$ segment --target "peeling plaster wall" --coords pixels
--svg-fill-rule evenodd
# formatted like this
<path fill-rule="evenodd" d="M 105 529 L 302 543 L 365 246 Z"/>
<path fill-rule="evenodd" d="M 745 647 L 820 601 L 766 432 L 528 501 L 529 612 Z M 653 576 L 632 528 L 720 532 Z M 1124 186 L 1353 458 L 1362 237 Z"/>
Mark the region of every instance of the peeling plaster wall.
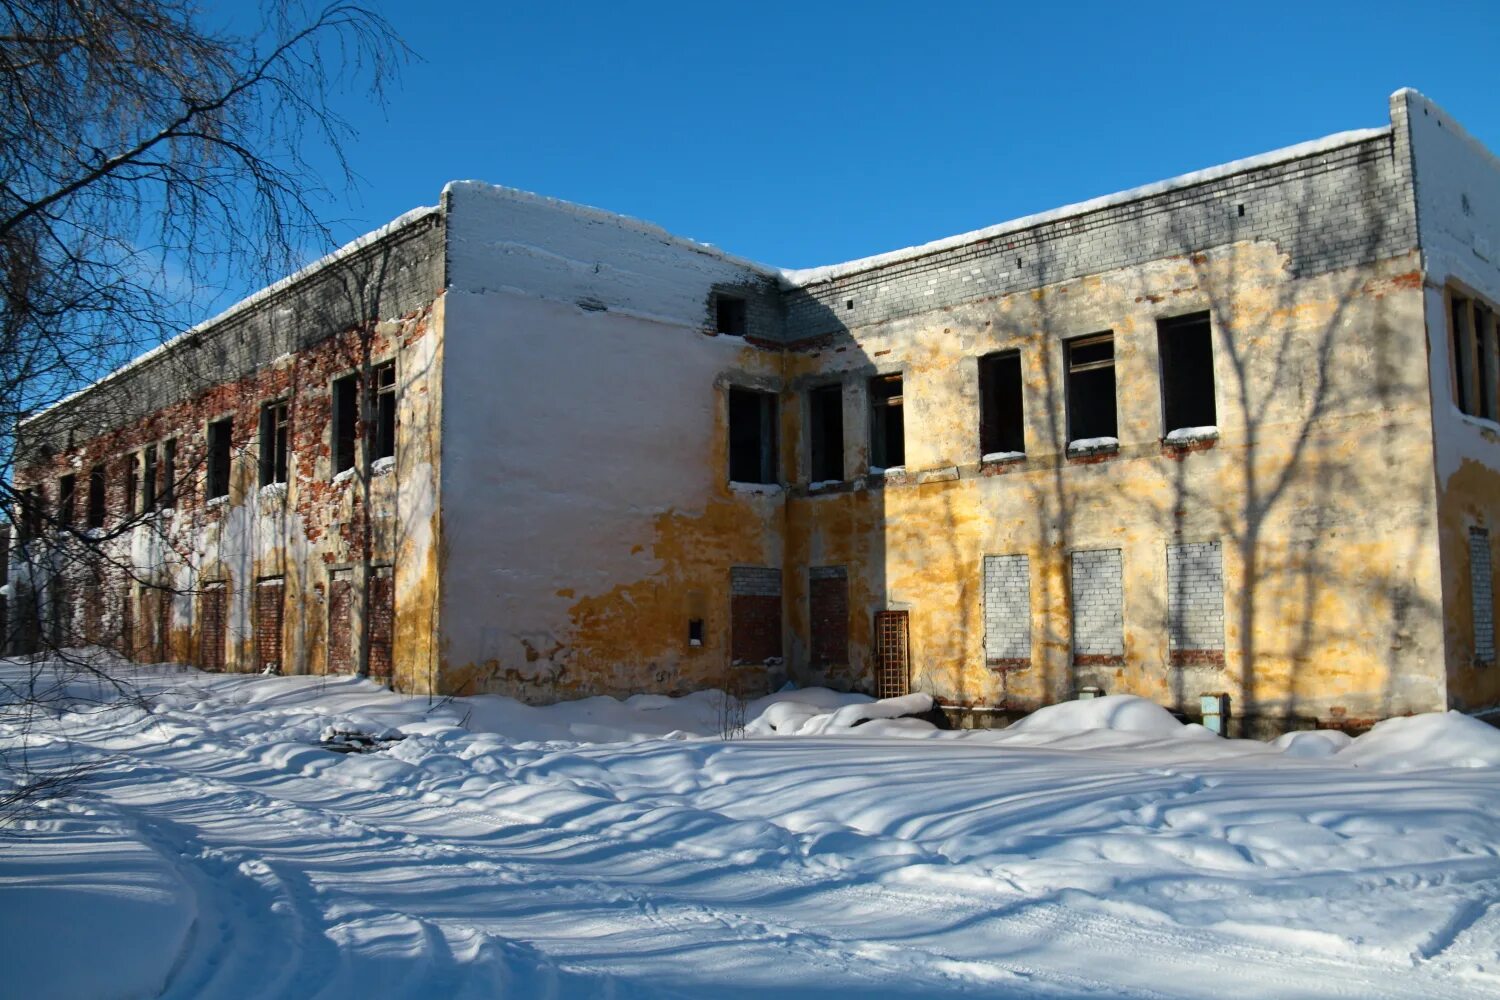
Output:
<path fill-rule="evenodd" d="M 727 286 L 748 297 L 751 325 L 776 339 L 775 292 L 768 276 L 635 221 L 496 188 L 467 184 L 450 186 L 442 459 L 443 560 L 441 633 L 444 691 L 509 693 L 535 702 L 605 693 L 681 692 L 714 685 L 765 686 L 775 666 L 730 667 L 729 619 L 731 566 L 781 567 L 783 529 L 779 490 L 747 491 L 727 484 L 727 385 L 778 390 L 780 358 L 734 337 L 708 335 L 710 292 Z M 687 642 L 690 619 L 705 622 L 702 646 Z"/>
<path fill-rule="evenodd" d="M 1418 223 L 1421 240 L 1432 401 L 1446 649 L 1450 705 L 1470 710 L 1500 703 L 1500 670 L 1476 665 L 1469 540 L 1470 527 L 1489 530 L 1492 566 L 1500 564 L 1500 424 L 1459 412 L 1455 399 L 1449 296 L 1455 293 L 1500 307 L 1500 159 L 1467 134 L 1451 116 L 1420 94 L 1406 90 L 1395 96 L 1406 109 L 1414 168 Z"/>
<path fill-rule="evenodd" d="M 285 587 L 280 643 L 284 673 L 318 673 L 327 668 L 327 585 L 333 569 L 354 567 L 359 588 L 367 565 L 393 565 L 397 588 L 394 685 L 410 690 L 430 685 L 433 675 L 438 542 L 436 417 L 441 383 L 440 221 L 428 214 L 310 272 L 101 384 L 24 426 L 19 485 L 36 485 L 55 508 L 59 477 L 70 472 L 79 478 L 73 524 L 85 525 L 89 472 L 98 463 L 106 469 L 106 522 L 89 540 L 63 532 L 34 544 L 32 556 L 66 582 L 72 607 L 67 641 L 113 646 L 140 660 L 200 661 L 206 637 L 200 627 L 200 594 L 206 584 L 223 584 L 227 595 L 225 667 L 234 670 L 259 669 L 254 642 L 256 581 L 279 576 Z M 332 476 L 332 379 L 355 371 L 368 380 L 371 365 L 394 359 L 397 373 L 397 464 L 379 475 Z M 176 496 L 173 508 L 140 516 L 130 527 L 125 484 L 125 463 L 169 439 L 176 440 Z M 260 406 L 276 398 L 290 401 L 288 475 L 285 485 L 259 486 Z M 232 419 L 229 496 L 207 497 L 207 424 Z M 156 606 L 167 601 L 167 635 L 156 635 Z M 363 636 L 363 602 L 356 602 L 354 636 Z M 369 470 L 368 454 L 356 466 Z"/>

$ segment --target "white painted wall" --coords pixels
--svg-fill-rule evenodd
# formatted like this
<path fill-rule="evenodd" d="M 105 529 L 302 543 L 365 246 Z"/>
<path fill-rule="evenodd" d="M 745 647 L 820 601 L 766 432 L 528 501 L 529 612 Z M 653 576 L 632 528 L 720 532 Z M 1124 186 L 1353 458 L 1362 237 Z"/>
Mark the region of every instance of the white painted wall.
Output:
<path fill-rule="evenodd" d="M 1438 480 L 1440 488 L 1468 457 L 1500 469 L 1500 425 L 1460 413 L 1453 399 L 1451 346 L 1443 290 L 1452 279 L 1493 303 L 1500 304 L 1500 160 L 1463 129 L 1448 113 L 1419 93 L 1407 89 L 1394 98 L 1406 102 L 1415 177 L 1418 227 L 1423 256 Z"/>
<path fill-rule="evenodd" d="M 780 497 L 734 494 L 716 462 L 718 378 L 747 364 L 764 375 L 778 364 L 772 356 L 748 350 L 741 339 L 703 334 L 711 286 L 756 279 L 748 267 L 639 222 L 503 189 L 462 182 L 448 187 L 449 286 L 445 305 L 441 483 L 443 537 L 449 540 L 441 581 L 443 658 L 451 666 L 491 660 L 541 679 L 568 655 L 527 661 L 526 646 L 544 650 L 569 643 L 570 609 L 577 600 L 662 574 L 664 565 L 653 550 L 656 520 L 667 511 L 697 517 L 712 503 L 732 503 L 769 523 Z M 780 539 L 765 531 L 764 565 L 780 565 Z M 662 643 L 668 657 L 675 635 Z"/>

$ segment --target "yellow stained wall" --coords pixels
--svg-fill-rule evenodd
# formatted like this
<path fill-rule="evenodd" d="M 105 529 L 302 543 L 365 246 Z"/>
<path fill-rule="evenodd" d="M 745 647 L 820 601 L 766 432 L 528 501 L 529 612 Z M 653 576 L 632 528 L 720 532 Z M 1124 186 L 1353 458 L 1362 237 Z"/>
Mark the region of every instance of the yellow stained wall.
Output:
<path fill-rule="evenodd" d="M 1297 278 L 1271 244 L 1244 243 L 856 329 L 848 340 L 788 358 L 787 426 L 800 440 L 787 470 L 806 483 L 804 388 L 836 377 L 846 381 L 846 469 L 852 476 L 867 465 L 864 381 L 873 372 L 903 373 L 907 475 L 899 482 L 820 495 L 796 491 L 788 507 L 788 613 L 793 636 L 807 636 L 806 566 L 843 564 L 850 572 L 851 663 L 846 670 L 812 671 L 798 639 L 793 664 L 809 681 L 869 681 L 873 612 L 902 607 L 910 613 L 912 685 L 952 704 L 1028 709 L 1070 696 L 1086 683 L 1194 710 L 1200 693 L 1226 691 L 1239 714 L 1354 724 L 1391 714 L 1443 708 L 1441 604 L 1420 266 L 1415 254 L 1310 278 Z M 1205 310 L 1212 314 L 1219 439 L 1212 447 L 1174 456 L 1164 453 L 1156 319 Z M 1223 668 L 1169 666 L 1165 546 L 1178 542 L 1221 541 L 1225 589 L 1225 662 Z M 1107 330 L 1115 333 L 1119 454 L 1084 465 L 1065 458 L 1066 390 L 1061 340 Z M 1123 550 L 1125 657 L 1119 667 L 1074 666 L 1071 645 L 1069 553 L 1105 547 Z M 1001 672 L 984 665 L 982 556 L 1017 553 L 1030 556 L 1033 653 L 1030 668 Z M 979 468 L 977 358 L 991 351 L 1019 348 L 1024 369 L 1027 458 L 1003 471 Z"/>

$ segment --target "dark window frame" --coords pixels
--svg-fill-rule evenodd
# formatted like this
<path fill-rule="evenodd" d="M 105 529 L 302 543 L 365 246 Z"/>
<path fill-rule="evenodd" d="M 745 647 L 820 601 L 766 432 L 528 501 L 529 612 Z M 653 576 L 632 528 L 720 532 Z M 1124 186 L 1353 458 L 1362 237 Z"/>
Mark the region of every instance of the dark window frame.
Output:
<path fill-rule="evenodd" d="M 748 331 L 748 301 L 745 297 L 726 293 L 715 293 L 713 297 L 714 303 L 714 318 L 715 332 L 722 335 L 737 336 L 745 336 Z"/>
<path fill-rule="evenodd" d="M 68 529 L 72 527 L 75 519 L 77 477 L 73 472 L 60 477 L 58 483 L 56 514 L 58 528 Z"/>
<path fill-rule="evenodd" d="M 1008 453 L 1025 454 L 1025 383 L 1019 348 L 988 353 L 978 359 L 979 431 L 980 455 Z M 1013 391 L 1007 383 L 1013 383 Z"/>
<path fill-rule="evenodd" d="M 1064 340 L 1065 403 L 1066 407 L 1067 442 L 1113 437 L 1118 442 L 1118 382 L 1114 332 L 1109 330 Z M 1104 420 L 1105 407 L 1096 403 L 1085 403 L 1081 398 L 1084 388 L 1102 385 L 1102 377 L 1093 373 L 1109 371 L 1109 402 L 1107 422 L 1085 428 L 1081 423 Z M 1075 359 L 1075 354 L 1107 343 L 1110 347 L 1108 358 L 1091 358 Z M 1101 391 L 1094 387 L 1089 391 Z"/>
<path fill-rule="evenodd" d="M 870 415 L 870 438 L 869 465 L 871 470 L 882 469 L 903 468 L 905 464 L 904 407 L 904 380 L 901 371 L 872 376 L 867 383 Z"/>
<path fill-rule="evenodd" d="M 372 366 L 371 386 L 373 418 L 370 430 L 370 461 L 374 462 L 386 458 L 394 458 L 396 453 L 397 414 L 396 409 L 396 361 L 392 359 Z"/>
<path fill-rule="evenodd" d="M 1162 410 L 1164 434 L 1193 427 L 1217 426 L 1216 381 L 1214 377 L 1213 329 L 1211 313 L 1203 311 L 1157 319 L 1160 384 L 1162 392 Z M 1200 337 L 1203 341 L 1195 343 L 1189 338 Z"/>
<path fill-rule="evenodd" d="M 289 399 L 284 397 L 264 402 L 260 410 L 259 457 L 259 483 L 262 487 L 287 483 L 289 476 L 291 407 Z"/>
<path fill-rule="evenodd" d="M 233 416 L 227 416 L 208 423 L 206 433 L 206 501 L 228 496 L 231 488 L 233 457 Z"/>
<path fill-rule="evenodd" d="M 105 466 L 101 463 L 91 467 L 89 475 L 89 490 L 86 514 L 86 528 L 104 528 L 107 515 L 107 474 Z"/>
<path fill-rule="evenodd" d="M 764 485 L 779 484 L 779 401 L 777 393 L 730 385 L 727 390 L 729 471 L 729 482 Z"/>
<path fill-rule="evenodd" d="M 845 451 L 846 445 L 843 421 L 844 387 L 843 382 L 833 382 L 808 388 L 804 396 L 808 411 L 808 465 L 809 482 L 841 482 L 845 480 Z M 832 421 L 827 420 L 830 413 L 837 418 Z"/>
<path fill-rule="evenodd" d="M 355 468 L 358 461 L 359 400 L 359 375 L 353 371 L 333 379 L 330 389 L 330 458 L 331 462 L 330 477 L 336 477 L 340 474 Z"/>

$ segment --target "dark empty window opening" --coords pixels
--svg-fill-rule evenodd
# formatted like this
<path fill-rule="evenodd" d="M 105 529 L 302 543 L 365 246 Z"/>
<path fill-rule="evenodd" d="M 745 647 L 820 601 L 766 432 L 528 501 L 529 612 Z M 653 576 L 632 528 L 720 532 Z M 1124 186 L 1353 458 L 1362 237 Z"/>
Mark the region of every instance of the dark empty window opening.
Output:
<path fill-rule="evenodd" d="M 717 294 L 715 298 L 715 324 L 717 333 L 744 337 L 747 331 L 747 304 L 745 299 L 731 295 Z"/>
<path fill-rule="evenodd" d="M 159 486 L 160 506 L 165 509 L 175 507 L 176 500 L 175 489 L 176 467 L 176 451 L 177 443 L 175 438 L 164 441 L 162 446 L 161 461 L 161 470 Z"/>
<path fill-rule="evenodd" d="M 22 490 L 19 497 L 20 508 L 19 541 L 24 544 L 39 536 L 42 528 L 44 499 L 40 488 L 33 487 Z"/>
<path fill-rule="evenodd" d="M 1066 342 L 1068 430 L 1070 444 L 1117 438 L 1116 392 L 1113 336 L 1111 331 Z"/>
<path fill-rule="evenodd" d="M 729 391 L 729 475 L 732 482 L 768 484 L 777 482 L 777 400 L 774 394 L 731 387 Z"/>
<path fill-rule="evenodd" d="M 268 402 L 262 406 L 260 422 L 260 486 L 287 482 L 289 437 L 289 403 L 285 400 Z"/>
<path fill-rule="evenodd" d="M 75 496 L 76 492 L 76 475 L 71 474 L 60 477 L 58 490 L 57 513 L 57 520 L 59 528 L 70 528 L 74 521 Z"/>
<path fill-rule="evenodd" d="M 157 463 L 158 454 L 156 445 L 146 447 L 144 454 L 144 484 L 142 508 L 143 512 L 150 513 L 156 509 L 158 472 Z"/>
<path fill-rule="evenodd" d="M 133 516 L 137 510 L 140 458 L 139 453 L 130 453 L 124 460 L 124 505 L 126 518 Z"/>
<path fill-rule="evenodd" d="M 704 634 L 704 623 L 702 619 L 690 619 L 688 623 L 688 646 L 699 647 L 703 646 Z"/>
<path fill-rule="evenodd" d="M 207 482 L 207 500 L 227 496 L 230 490 L 232 418 L 225 418 L 208 424 L 208 434 L 206 466 Z"/>
<path fill-rule="evenodd" d="M 86 518 L 86 526 L 90 528 L 102 528 L 105 522 L 106 504 L 106 473 L 103 465 L 96 465 L 90 470 Z"/>
<path fill-rule="evenodd" d="M 1483 304 L 1475 301 L 1473 317 L 1475 366 L 1477 389 L 1477 415 L 1490 420 L 1497 419 L 1496 400 L 1494 338 L 1494 313 Z"/>
<path fill-rule="evenodd" d="M 336 476 L 353 468 L 356 464 L 358 403 L 357 386 L 357 376 L 350 374 L 335 380 L 332 386 L 332 474 Z"/>
<path fill-rule="evenodd" d="M 809 408 L 809 430 L 810 482 L 842 481 L 844 477 L 843 393 L 841 383 L 810 389 L 807 396 Z"/>
<path fill-rule="evenodd" d="M 396 373 L 394 360 L 375 366 L 373 373 L 375 395 L 374 404 L 374 422 L 371 460 L 393 457 L 395 453 L 396 421 Z"/>
<path fill-rule="evenodd" d="M 1451 322 L 1452 350 L 1455 385 L 1455 400 L 1460 411 L 1466 414 L 1474 414 L 1472 384 L 1473 380 L 1472 361 L 1475 355 L 1473 330 L 1470 324 L 1471 312 L 1469 299 L 1453 296 L 1451 300 Z"/>
<path fill-rule="evenodd" d="M 904 435 L 902 378 L 901 374 L 879 375 L 869 381 L 871 412 L 871 438 L 870 463 L 872 470 L 894 468 L 904 466 Z"/>
<path fill-rule="evenodd" d="M 981 456 L 1022 454 L 1025 450 L 1022 374 L 1019 352 L 1013 350 L 988 355 L 979 359 L 980 425 Z"/>
<path fill-rule="evenodd" d="M 1213 362 L 1211 321 L 1207 312 L 1158 321 L 1165 427 L 1168 433 L 1182 429 L 1211 427 L 1217 424 Z"/>

